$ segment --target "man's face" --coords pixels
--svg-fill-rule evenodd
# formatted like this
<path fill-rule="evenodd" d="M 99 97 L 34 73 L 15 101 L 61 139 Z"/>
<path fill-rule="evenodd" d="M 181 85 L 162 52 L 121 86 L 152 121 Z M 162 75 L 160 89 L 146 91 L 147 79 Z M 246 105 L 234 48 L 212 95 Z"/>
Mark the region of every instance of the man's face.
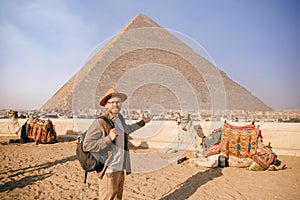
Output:
<path fill-rule="evenodd" d="M 116 115 L 120 112 L 122 105 L 121 98 L 116 96 L 117 97 L 112 97 L 112 98 L 108 100 L 105 106 L 108 111 L 114 115 Z"/>

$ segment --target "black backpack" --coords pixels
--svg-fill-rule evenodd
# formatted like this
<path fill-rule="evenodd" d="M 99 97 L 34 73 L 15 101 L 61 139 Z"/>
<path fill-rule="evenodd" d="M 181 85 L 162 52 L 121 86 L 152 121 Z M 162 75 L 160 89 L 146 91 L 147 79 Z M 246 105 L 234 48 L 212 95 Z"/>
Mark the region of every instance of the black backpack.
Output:
<path fill-rule="evenodd" d="M 76 155 L 82 167 L 85 171 L 84 183 L 86 183 L 87 175 L 88 172 L 90 172 L 94 171 L 99 172 L 103 170 L 104 164 L 104 163 L 97 160 L 94 157 L 90 152 L 87 152 L 83 151 L 83 142 L 85 138 L 86 134 L 86 131 L 78 137 L 78 141 L 76 151 Z M 111 129 L 114 128 L 114 123 L 110 120 L 107 118 L 103 116 L 100 116 L 100 118 L 104 120 L 110 127 Z"/>

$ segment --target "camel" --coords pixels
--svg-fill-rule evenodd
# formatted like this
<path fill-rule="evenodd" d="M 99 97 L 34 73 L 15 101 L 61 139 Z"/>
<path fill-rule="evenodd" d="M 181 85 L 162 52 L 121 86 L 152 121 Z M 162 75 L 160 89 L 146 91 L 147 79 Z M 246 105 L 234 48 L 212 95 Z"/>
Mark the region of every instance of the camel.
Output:
<path fill-rule="evenodd" d="M 205 138 L 201 156 L 207 158 L 218 155 L 215 159 L 221 158 L 226 158 L 229 167 L 240 167 L 255 171 L 269 170 L 272 171 L 281 170 L 286 168 L 286 166 L 278 160 L 277 155 L 273 152 L 270 142 L 268 145 L 264 145 L 261 140 L 258 139 L 257 129 L 253 123 L 243 126 L 235 126 L 230 124 L 225 121 L 223 127 L 215 130 Z M 223 167 L 225 166 L 225 162 L 221 162 Z M 220 164 L 220 159 L 219 160 L 219 166 Z"/>
<path fill-rule="evenodd" d="M 20 126 L 18 120 L 18 111 L 12 110 L 8 110 L 6 113 L 8 117 L 8 129 L 10 133 L 15 134 L 17 135 L 20 130 Z"/>

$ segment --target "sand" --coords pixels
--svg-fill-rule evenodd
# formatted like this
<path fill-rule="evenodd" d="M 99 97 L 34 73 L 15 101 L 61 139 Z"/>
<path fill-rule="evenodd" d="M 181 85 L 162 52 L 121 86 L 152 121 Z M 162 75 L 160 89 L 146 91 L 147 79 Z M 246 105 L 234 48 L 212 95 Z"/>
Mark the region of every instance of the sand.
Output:
<path fill-rule="evenodd" d="M 287 169 L 279 171 L 252 171 L 242 168 L 227 167 L 225 168 L 210 168 L 190 165 L 188 160 L 181 164 L 173 163 L 159 170 L 147 173 L 131 174 L 126 177 L 124 192 L 124 199 L 174 199 L 178 200 L 185 199 L 195 200 L 202 199 L 300 199 L 300 157 L 288 156 L 279 156 L 279 159 L 287 165 Z M 76 160 L 75 151 L 77 141 L 61 142 L 54 144 L 42 144 L 36 145 L 35 143 L 19 144 L 9 144 L 7 143 L 11 137 L 0 137 L 1 144 L 0 145 L 1 160 L 0 169 L 0 199 L 97 199 L 98 193 L 98 179 L 96 173 L 89 173 L 87 181 L 87 185 L 83 183 L 84 173 L 78 161 Z M 142 152 L 146 154 L 150 150 L 144 149 L 135 149 L 135 152 Z M 186 156 L 190 156 L 190 152 L 186 152 Z"/>

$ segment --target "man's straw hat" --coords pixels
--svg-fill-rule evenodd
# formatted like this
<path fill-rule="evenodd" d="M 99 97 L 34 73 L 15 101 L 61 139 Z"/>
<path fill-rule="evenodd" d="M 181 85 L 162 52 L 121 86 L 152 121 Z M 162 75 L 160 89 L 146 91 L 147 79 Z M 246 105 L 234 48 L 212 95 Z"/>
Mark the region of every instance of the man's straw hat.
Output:
<path fill-rule="evenodd" d="M 118 96 L 116 97 L 120 97 L 122 102 L 123 102 L 127 99 L 127 95 L 122 93 L 117 92 L 114 88 L 110 88 L 105 94 L 100 101 L 100 105 L 102 106 L 106 106 L 105 105 L 110 98 Z"/>

